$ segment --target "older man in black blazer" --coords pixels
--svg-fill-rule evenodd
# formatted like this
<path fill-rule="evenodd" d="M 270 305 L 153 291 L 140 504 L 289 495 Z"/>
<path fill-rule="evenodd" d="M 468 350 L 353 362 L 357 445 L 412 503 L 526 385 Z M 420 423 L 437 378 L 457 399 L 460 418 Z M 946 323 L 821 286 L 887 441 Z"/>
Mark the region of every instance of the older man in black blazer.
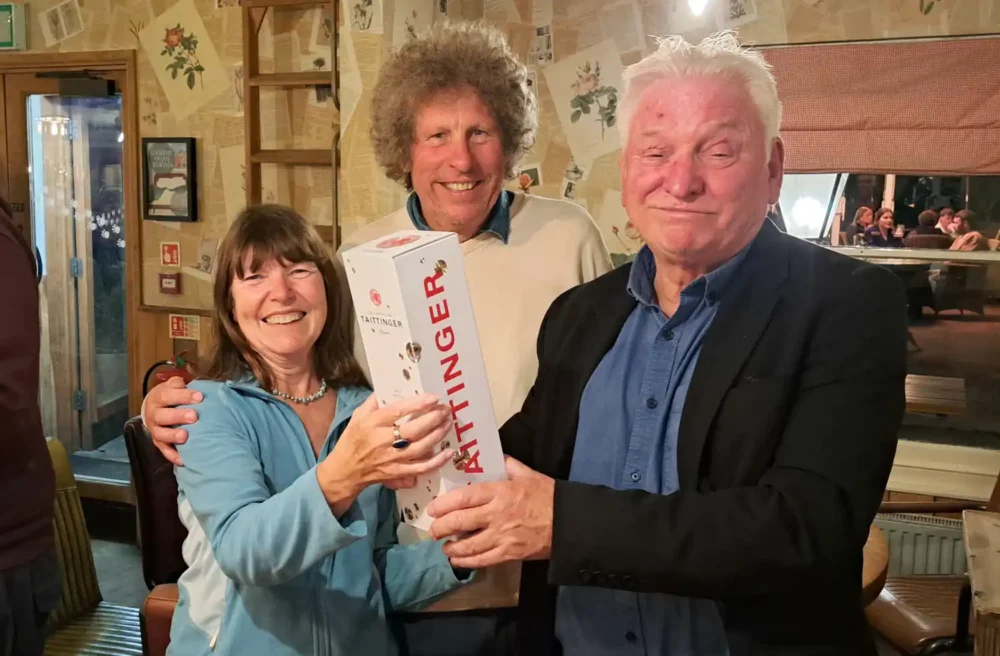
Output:
<path fill-rule="evenodd" d="M 455 566 L 476 567 L 523 559 L 517 654 L 603 654 L 856 656 L 876 653 L 860 602 L 862 550 L 890 470 L 904 405 L 906 320 L 904 292 L 892 274 L 780 233 L 766 218 L 767 206 L 778 201 L 784 152 L 778 133 L 781 112 L 773 77 L 759 54 L 741 49 L 732 35 L 723 33 L 694 46 L 675 36 L 661 41 L 658 51 L 628 69 L 618 118 L 622 139 L 622 199 L 631 221 L 647 243 L 633 263 L 565 293 L 552 304 L 538 337 L 539 374 L 522 410 L 501 429 L 511 480 L 468 487 L 438 498 L 430 508 L 435 536 L 463 536 L 445 545 Z"/>

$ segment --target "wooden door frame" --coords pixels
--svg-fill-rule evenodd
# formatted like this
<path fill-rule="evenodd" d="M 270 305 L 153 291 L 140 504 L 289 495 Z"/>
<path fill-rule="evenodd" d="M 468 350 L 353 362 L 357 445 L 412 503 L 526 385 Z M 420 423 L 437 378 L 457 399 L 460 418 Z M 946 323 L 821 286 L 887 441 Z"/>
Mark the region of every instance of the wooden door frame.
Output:
<path fill-rule="evenodd" d="M 141 192 L 139 183 L 141 136 L 139 130 L 139 107 L 137 54 L 135 50 L 108 50 L 110 51 L 15 54 L 4 54 L 0 59 L 0 75 L 18 73 L 70 72 L 87 70 L 124 72 L 124 86 L 120 89 L 122 100 L 122 130 L 125 136 L 123 147 L 123 200 L 126 241 L 125 254 L 125 298 L 126 344 L 129 377 L 130 407 L 137 408 L 142 401 L 135 396 L 141 393 L 141 381 L 144 373 L 138 358 L 139 348 L 138 338 L 142 292 L 141 257 L 142 227 L 139 215 Z M 0 84 L 0 191 L 7 197 L 9 189 L 10 170 L 6 155 L 7 143 L 4 85 Z"/>

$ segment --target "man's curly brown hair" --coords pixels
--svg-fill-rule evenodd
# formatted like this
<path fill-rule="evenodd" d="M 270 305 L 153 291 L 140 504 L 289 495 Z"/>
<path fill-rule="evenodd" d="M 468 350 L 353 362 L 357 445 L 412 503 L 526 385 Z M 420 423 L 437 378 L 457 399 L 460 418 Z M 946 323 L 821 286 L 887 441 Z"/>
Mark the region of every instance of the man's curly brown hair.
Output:
<path fill-rule="evenodd" d="M 511 50 L 503 33 L 485 22 L 445 21 L 435 23 L 429 32 L 403 46 L 387 60 L 381 71 L 373 93 L 371 139 L 377 161 L 385 170 L 386 176 L 412 190 L 412 183 L 408 170 L 416 111 L 434 94 L 443 91 L 472 88 L 488 108 L 499 127 L 505 160 L 505 177 L 513 179 L 515 166 L 533 145 L 537 128 L 537 103 L 528 83 L 527 69 Z"/>

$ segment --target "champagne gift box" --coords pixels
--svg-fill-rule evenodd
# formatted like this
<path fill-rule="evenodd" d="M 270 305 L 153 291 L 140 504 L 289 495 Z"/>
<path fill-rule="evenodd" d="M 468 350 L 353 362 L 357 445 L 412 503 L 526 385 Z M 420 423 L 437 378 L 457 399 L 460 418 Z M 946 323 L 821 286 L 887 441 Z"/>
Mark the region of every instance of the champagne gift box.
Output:
<path fill-rule="evenodd" d="M 410 230 L 394 233 L 350 249 L 342 255 L 378 406 L 424 392 L 436 394 L 451 407 L 454 423 L 439 448 L 453 448 L 457 455 L 438 471 L 420 478 L 416 487 L 396 492 L 403 523 L 428 531 L 431 521 L 425 507 L 441 493 L 476 482 L 506 479 L 501 447 L 458 239 L 454 233 Z"/>

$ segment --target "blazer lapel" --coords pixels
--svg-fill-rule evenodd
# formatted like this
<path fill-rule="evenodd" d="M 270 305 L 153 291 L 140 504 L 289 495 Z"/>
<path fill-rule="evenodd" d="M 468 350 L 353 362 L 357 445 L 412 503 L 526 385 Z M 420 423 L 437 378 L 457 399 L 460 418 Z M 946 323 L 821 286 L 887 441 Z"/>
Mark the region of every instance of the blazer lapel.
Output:
<path fill-rule="evenodd" d="M 627 286 L 631 264 L 621 267 L 611 274 L 613 284 L 611 293 L 590 303 L 588 311 L 581 319 L 579 325 L 584 332 L 579 341 L 570 339 L 578 349 L 563 356 L 569 361 L 567 367 L 573 374 L 564 381 L 568 384 L 562 394 L 567 401 L 564 418 L 558 424 L 562 429 L 553 436 L 551 453 L 554 476 L 565 479 L 569 477 L 579 419 L 580 404 L 585 387 L 602 359 L 613 346 L 625 322 L 637 303 L 627 291 Z"/>
<path fill-rule="evenodd" d="M 705 338 L 685 401 L 678 438 L 678 473 L 681 489 L 695 489 L 698 483 L 700 466 L 709 430 L 724 396 L 751 353 L 768 323 L 788 273 L 785 238 L 770 221 L 766 221 L 719 309 Z"/>

